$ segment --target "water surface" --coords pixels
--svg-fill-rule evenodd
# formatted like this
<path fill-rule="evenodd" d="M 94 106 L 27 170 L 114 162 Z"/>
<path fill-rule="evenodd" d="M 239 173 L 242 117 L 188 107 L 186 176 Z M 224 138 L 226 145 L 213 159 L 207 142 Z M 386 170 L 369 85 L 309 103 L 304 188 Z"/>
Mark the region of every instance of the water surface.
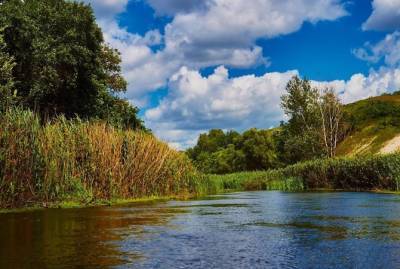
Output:
<path fill-rule="evenodd" d="M 144 203 L 121 206 L 78 209 L 51 209 L 29 212 L 0 214 L 0 268 L 400 268 L 400 196 L 368 193 L 292 193 L 270 192 L 244 192 L 209 197 L 203 200 Z"/>

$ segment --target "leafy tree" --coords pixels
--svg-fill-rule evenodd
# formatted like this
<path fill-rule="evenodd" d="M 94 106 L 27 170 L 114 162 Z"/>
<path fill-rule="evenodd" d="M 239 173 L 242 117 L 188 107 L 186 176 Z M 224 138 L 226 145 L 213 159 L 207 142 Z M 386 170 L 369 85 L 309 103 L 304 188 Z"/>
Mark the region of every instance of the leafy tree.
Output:
<path fill-rule="evenodd" d="M 295 163 L 301 161 L 323 156 L 324 154 L 324 149 L 320 139 L 321 138 L 319 130 L 321 123 L 321 116 L 318 104 L 320 95 L 318 89 L 312 87 L 310 81 L 306 79 L 301 79 L 295 75 L 288 83 L 286 89 L 287 93 L 281 97 L 281 105 L 286 115 L 289 119 L 287 123 L 282 124 L 280 134 L 282 137 L 278 139 L 281 160 L 285 163 Z"/>
<path fill-rule="evenodd" d="M 343 136 L 343 116 L 342 105 L 332 89 L 327 89 L 321 93 L 319 89 L 312 87 L 310 82 L 306 79 L 301 79 L 296 76 L 291 79 L 286 88 L 287 94 L 283 95 L 281 105 L 285 113 L 290 120 L 286 123 L 281 124 L 281 129 L 276 140 L 281 160 L 285 163 L 293 163 L 325 156 L 331 157 L 335 156 L 337 146 Z"/>
<path fill-rule="evenodd" d="M 319 96 L 318 89 L 312 87 L 310 81 L 306 79 L 301 79 L 297 76 L 294 76 L 288 83 L 286 87 L 287 94 L 284 94 L 281 98 L 281 105 L 283 109 L 285 114 L 289 117 L 289 126 L 292 132 L 301 132 L 305 130 L 311 131 L 314 127 L 320 124 L 318 105 L 317 105 Z"/>
<path fill-rule="evenodd" d="M 7 52 L 16 60 L 13 75 L 18 96 L 21 104 L 40 113 L 43 118 L 50 118 L 59 114 L 64 114 L 68 119 L 77 116 L 85 119 L 94 118 L 110 120 L 110 117 L 117 117 L 109 121 L 129 125 L 123 127 L 133 128 L 142 127 L 142 123 L 136 117 L 137 109 L 124 102 L 117 97 L 118 93 L 126 90 L 127 84 L 121 74 L 121 58 L 117 50 L 111 48 L 104 42 L 101 30 L 96 23 L 91 7 L 87 5 L 73 1 L 57 0 L 6 0 L 0 6 L 0 28 L 4 26 L 4 39 L 7 45 Z M 123 111 L 130 113 L 127 120 L 123 115 Z"/>
<path fill-rule="evenodd" d="M 213 173 L 220 174 L 232 173 L 238 171 L 242 171 L 246 169 L 246 156 L 241 150 L 237 150 L 233 144 L 229 144 L 226 148 L 220 150 L 212 154 L 211 158 L 213 161 L 213 165 L 211 168 Z"/>
<path fill-rule="evenodd" d="M 246 170 L 263 170 L 276 167 L 277 165 L 277 156 L 273 139 L 271 132 L 267 130 L 258 130 L 254 128 L 243 133 L 238 147 L 244 152 L 246 160 Z"/>
<path fill-rule="evenodd" d="M 245 132 L 241 135 L 233 130 L 225 133 L 221 130 L 217 129 L 205 134 L 201 134 L 196 146 L 187 150 L 187 153 L 201 171 L 208 173 L 229 173 L 247 170 L 260 170 L 272 168 L 278 165 L 276 153 L 272 135 L 270 131 L 253 129 Z"/>
<path fill-rule="evenodd" d="M 0 31 L 0 111 L 2 111 L 13 105 L 15 99 L 14 80 L 13 82 L 12 70 L 15 65 L 13 58 L 9 56 L 5 49 L 6 45 L 3 38 L 2 31 Z"/>

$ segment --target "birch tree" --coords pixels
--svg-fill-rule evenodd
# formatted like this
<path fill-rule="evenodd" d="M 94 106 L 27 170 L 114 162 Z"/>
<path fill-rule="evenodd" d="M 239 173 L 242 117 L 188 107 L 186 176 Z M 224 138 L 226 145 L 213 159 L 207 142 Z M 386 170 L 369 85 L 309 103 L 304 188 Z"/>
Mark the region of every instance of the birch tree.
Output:
<path fill-rule="evenodd" d="M 318 103 L 320 114 L 321 124 L 320 128 L 320 132 L 327 156 L 330 157 L 334 157 L 336 153 L 337 146 L 343 134 L 343 112 L 342 105 L 338 97 L 335 93 L 334 89 L 330 88 L 326 88 L 323 92 Z"/>

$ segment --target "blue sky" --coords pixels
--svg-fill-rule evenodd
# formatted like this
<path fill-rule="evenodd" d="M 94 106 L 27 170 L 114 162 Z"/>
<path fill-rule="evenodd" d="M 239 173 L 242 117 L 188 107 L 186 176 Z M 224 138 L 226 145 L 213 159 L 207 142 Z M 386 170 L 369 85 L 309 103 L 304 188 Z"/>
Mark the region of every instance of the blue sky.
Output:
<path fill-rule="evenodd" d="M 371 96 L 400 89 L 400 0 L 252 0 L 85 0 L 93 6 L 99 24 L 103 29 L 106 41 L 121 51 L 124 74 L 130 84 L 125 97 L 141 108 L 141 116 L 156 135 L 176 148 L 186 148 L 196 142 L 198 134 L 212 128 L 233 129 L 240 131 L 251 127 L 268 128 L 276 125 L 284 116 L 279 106 L 279 99 L 288 80 L 295 74 L 311 79 L 316 87 L 334 87 L 343 102 L 347 103 Z"/>

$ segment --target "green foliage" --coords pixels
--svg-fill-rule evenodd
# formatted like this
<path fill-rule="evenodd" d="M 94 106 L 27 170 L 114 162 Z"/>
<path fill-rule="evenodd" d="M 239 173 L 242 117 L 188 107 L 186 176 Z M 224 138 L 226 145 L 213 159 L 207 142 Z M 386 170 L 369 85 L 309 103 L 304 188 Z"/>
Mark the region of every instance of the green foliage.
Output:
<path fill-rule="evenodd" d="M 317 103 L 318 102 L 319 94 L 317 89 L 312 87 L 310 81 L 306 79 L 301 79 L 297 76 L 294 76 L 288 83 L 286 87 L 286 92 L 281 98 L 281 105 L 285 114 L 289 117 L 288 125 L 287 125 L 291 133 L 301 133 L 305 130 L 309 131 L 315 127 L 320 125 L 319 111 Z"/>
<path fill-rule="evenodd" d="M 300 161 L 309 160 L 317 158 L 324 156 L 324 152 L 320 138 L 319 134 L 313 130 L 304 130 L 299 133 L 292 133 L 290 130 L 290 125 L 284 122 L 280 127 L 279 131 L 276 132 L 274 136 L 277 152 L 277 156 L 279 157 L 279 161 L 285 164 L 292 164 L 296 163 Z"/>
<path fill-rule="evenodd" d="M 278 152 L 281 162 L 288 164 L 292 164 L 298 162 L 327 156 L 331 157 L 335 156 L 338 143 L 344 138 L 344 126 L 342 112 L 342 107 L 336 95 L 332 89 L 326 89 L 321 93 L 317 88 L 313 88 L 307 79 L 301 79 L 295 76 L 288 83 L 286 89 L 287 93 L 283 95 L 281 105 L 286 115 L 289 119 L 287 123 L 282 123 L 280 130 L 275 136 Z"/>
<path fill-rule="evenodd" d="M 128 128 L 138 128 L 143 126 L 141 121 L 136 118 L 137 109 L 116 97 L 116 93 L 126 90 L 127 84 L 121 74 L 121 60 L 118 51 L 107 46 L 104 42 L 101 30 L 96 23 L 91 6 L 73 1 L 57 0 L 8 0 L 0 5 L 0 29 L 4 28 L 4 38 L 6 45 L 6 52 L 16 61 L 12 72 L 18 97 L 19 104 L 40 113 L 42 119 L 52 118 L 61 114 L 69 118 L 79 117 L 85 119 L 105 119 L 112 123 Z"/>
<path fill-rule="evenodd" d="M 356 158 L 341 158 L 321 159 L 304 162 L 289 166 L 285 168 L 260 172 L 256 172 L 238 173 L 226 175 L 214 175 L 210 176 L 211 180 L 221 189 L 250 190 L 274 190 L 293 191 L 323 189 L 350 190 L 357 191 L 380 190 L 385 190 L 400 191 L 400 154 L 392 154 L 390 155 L 382 155 L 368 156 Z"/>
<path fill-rule="evenodd" d="M 394 102 L 390 102 L 379 100 L 369 100 L 367 99 L 355 104 L 351 105 L 347 109 L 347 116 L 348 120 L 352 125 L 355 128 L 362 125 L 364 123 L 373 120 L 379 120 L 379 125 L 385 126 L 389 125 L 394 126 L 400 126 L 400 106 Z"/>
<path fill-rule="evenodd" d="M 14 104 L 15 100 L 16 93 L 14 89 L 14 82 L 12 74 L 12 71 L 15 65 L 14 60 L 6 51 L 6 45 L 4 41 L 3 35 L 3 31 L 4 30 L 0 29 L 0 112 L 5 110 Z"/>
<path fill-rule="evenodd" d="M 188 149 L 187 154 L 194 162 L 197 167 L 202 171 L 206 173 L 213 173 L 217 174 L 232 173 L 237 171 L 269 169 L 278 166 L 277 157 L 275 149 L 275 145 L 271 132 L 267 130 L 250 129 L 242 134 L 232 131 L 225 133 L 221 130 L 212 130 L 207 134 L 201 134 L 197 144 L 194 148 Z"/>

